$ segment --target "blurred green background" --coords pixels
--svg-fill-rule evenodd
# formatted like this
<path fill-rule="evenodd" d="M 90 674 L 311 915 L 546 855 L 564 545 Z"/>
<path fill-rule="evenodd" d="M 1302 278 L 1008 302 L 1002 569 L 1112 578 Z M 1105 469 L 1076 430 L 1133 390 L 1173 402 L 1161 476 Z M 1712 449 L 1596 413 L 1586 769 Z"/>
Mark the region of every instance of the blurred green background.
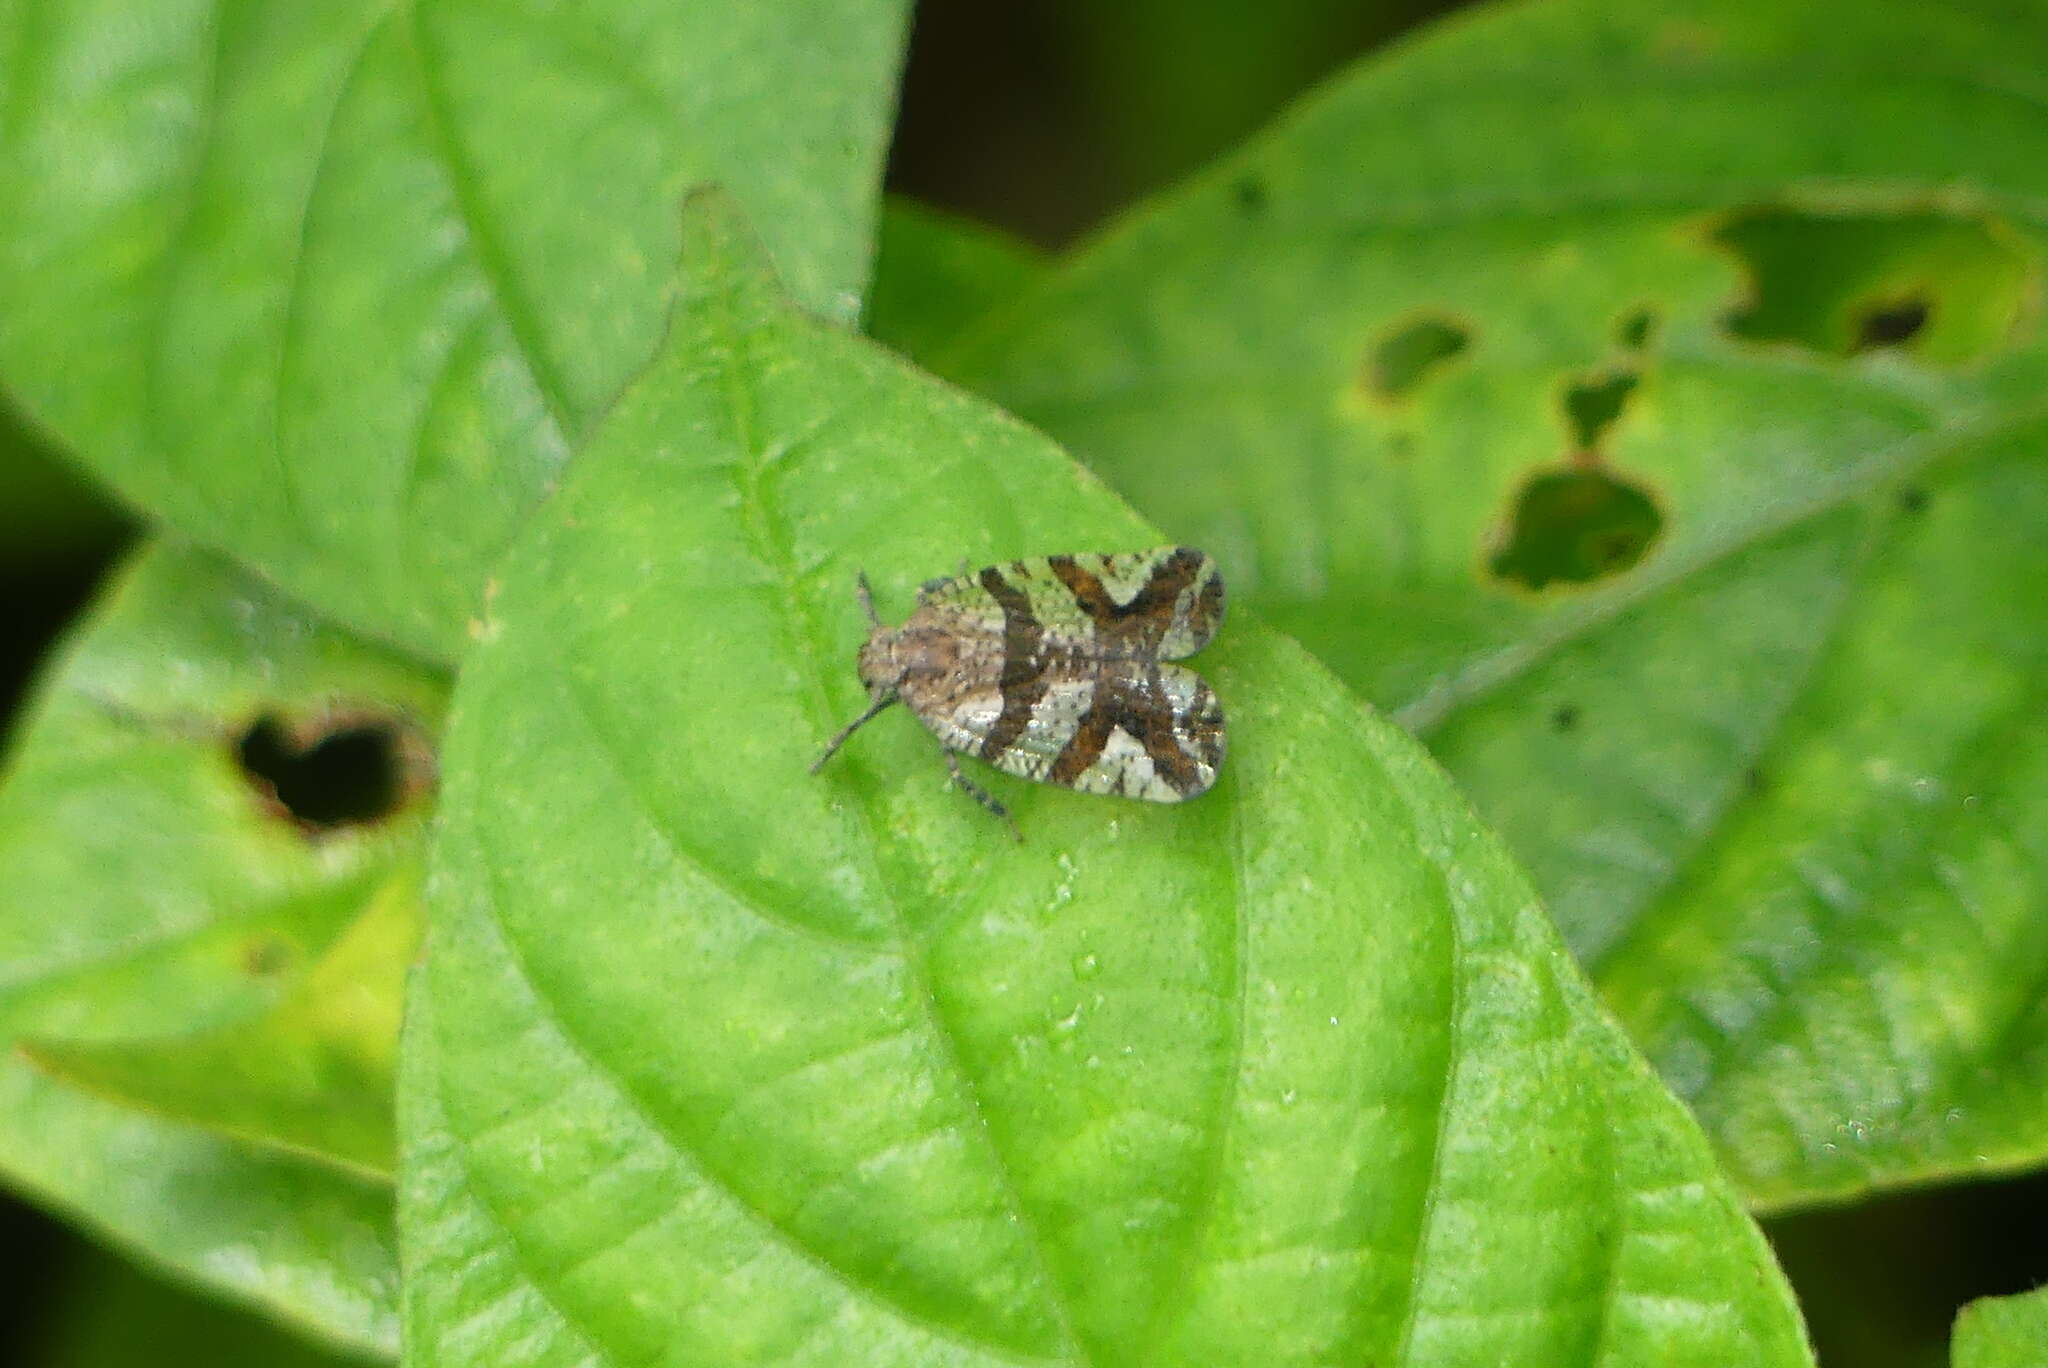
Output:
<path fill-rule="evenodd" d="M 1162 188 L 1261 126 L 1313 83 L 1457 5 L 1417 0 L 1122 0 L 1045 0 L 1007 5 L 928 0 L 919 4 L 888 181 L 891 192 L 993 224 L 1047 248 L 1059 249 L 1146 193 Z M 2034 1178 L 1892 1196 L 1852 1207 L 1776 1218 L 1765 1224 L 1800 1294 L 1822 1362 L 1833 1368 L 1886 1368 L 1943 1363 L 1955 1309 L 1976 1296 L 2014 1292 L 2048 1282 L 2048 1179 Z M 0 1196 L 0 1363 L 63 1368 L 124 1364 L 309 1364 L 335 1361 L 237 1313 L 217 1309 L 125 1266 L 28 1206 Z M 133 534 L 133 528 L 0 401 L 0 660 L 0 733 L 18 710 L 37 662 Z"/>

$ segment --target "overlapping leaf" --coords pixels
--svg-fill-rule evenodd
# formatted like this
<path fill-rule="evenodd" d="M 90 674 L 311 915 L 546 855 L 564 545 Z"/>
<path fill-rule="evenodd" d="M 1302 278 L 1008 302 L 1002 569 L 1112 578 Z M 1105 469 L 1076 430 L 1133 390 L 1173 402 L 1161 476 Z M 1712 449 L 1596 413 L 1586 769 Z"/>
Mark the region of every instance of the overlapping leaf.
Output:
<path fill-rule="evenodd" d="M 2036 1368 L 2048 1354 L 2048 1287 L 2023 1295 L 1982 1299 L 1965 1308 L 1957 1322 L 1953 1361 L 1955 1368 Z"/>
<path fill-rule="evenodd" d="M 683 6 L 620 0 L 564 8 L 541 0 L 358 0 L 311 6 L 212 0 L 11 0 L 0 8 L 0 372 L 33 413 L 123 494 L 201 542 L 233 552 L 336 618 L 448 660 L 459 648 L 492 559 L 657 337 L 681 193 L 700 180 L 725 182 L 762 218 L 778 261 L 807 305 L 850 318 L 863 280 L 904 7 L 900 0 Z"/>
<path fill-rule="evenodd" d="M 1232 752 L 1219 789 L 1180 809 L 1011 785 L 1022 846 L 946 786 L 932 746 L 907 715 L 876 723 L 819 779 L 805 765 L 861 695 L 850 664 L 863 625 L 849 591 L 864 565 L 888 610 L 959 559 L 1150 544 L 1157 534 L 1040 438 L 788 306 L 719 201 L 695 207 L 687 278 L 665 353 L 627 394 L 513 560 L 453 705 L 428 957 L 412 1003 L 402 1112 L 408 1354 L 417 1365 L 620 1363 L 1800 1363 L 1805 1350 L 1783 1286 L 1688 1120 L 1600 1014 L 1516 870 L 1409 741 L 1247 615 L 1196 662 L 1227 702 Z"/>
<path fill-rule="evenodd" d="M 2036 57 L 2048 40 L 2040 11 L 1992 4 L 1792 6 L 1726 0 L 1678 12 L 1586 2 L 1508 7 L 1453 25 L 1332 85 L 1226 163 L 1120 225 L 955 351 L 947 367 L 1070 444 L 1172 534 L 1208 545 L 1250 600 L 1422 735 L 1528 864 L 1567 935 L 1646 1050 L 1699 1113 L 1752 1199 L 1776 1204 L 2048 1156 L 2048 1037 L 2044 732 L 2048 576 L 2034 539 L 2048 508 L 2048 353 L 2038 325 L 2048 221 L 2048 89 Z"/>
<path fill-rule="evenodd" d="M 926 355 L 951 342 L 964 327 L 1041 277 L 1049 262 L 1028 245 L 990 228 L 903 199 L 886 203 L 877 236 L 874 278 L 863 316 L 864 330 L 877 340 L 910 356 Z"/>
<path fill-rule="evenodd" d="M 0 794 L 0 1035 L 10 1059 L 0 1077 L 0 1175 L 153 1259 L 360 1345 L 394 1348 L 394 1277 L 389 1184 L 364 1173 L 386 1164 L 399 979 L 416 929 L 419 850 L 442 678 L 313 621 L 247 576 L 200 552 L 156 546 L 128 567 L 63 652 L 14 742 Z M 249 742 L 267 727 L 307 748 L 334 731 L 382 739 L 386 810 L 324 827 L 288 808 L 289 774 L 255 771 Z"/>

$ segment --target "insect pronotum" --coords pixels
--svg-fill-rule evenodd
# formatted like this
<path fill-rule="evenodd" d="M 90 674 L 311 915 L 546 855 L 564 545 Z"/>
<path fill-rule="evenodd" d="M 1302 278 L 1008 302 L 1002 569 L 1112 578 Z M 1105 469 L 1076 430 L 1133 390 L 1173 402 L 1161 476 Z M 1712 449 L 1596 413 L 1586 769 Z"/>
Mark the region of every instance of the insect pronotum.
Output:
<path fill-rule="evenodd" d="M 998 817 L 1009 820 L 1004 806 L 960 771 L 957 753 L 972 754 L 1013 775 L 1087 792 L 1179 803 L 1211 787 L 1225 754 L 1225 720 L 1215 695 L 1198 673 L 1170 662 L 1195 654 L 1211 640 L 1224 614 L 1224 587 L 1213 560 L 1191 547 L 1169 547 L 1137 553 L 1058 555 L 1014 561 L 924 583 L 908 621 L 892 629 L 880 622 L 864 576 L 857 592 L 872 629 L 859 653 L 858 674 L 871 695 L 868 708 L 832 740 L 811 770 L 815 773 L 856 730 L 895 701 L 904 701 L 942 745 L 953 781 Z"/>

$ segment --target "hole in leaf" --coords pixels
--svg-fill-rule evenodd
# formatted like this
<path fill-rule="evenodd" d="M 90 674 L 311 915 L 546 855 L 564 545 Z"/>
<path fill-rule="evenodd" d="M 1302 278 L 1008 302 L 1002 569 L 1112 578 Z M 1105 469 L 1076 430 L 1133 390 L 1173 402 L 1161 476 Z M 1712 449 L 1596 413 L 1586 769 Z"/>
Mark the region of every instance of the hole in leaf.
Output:
<path fill-rule="evenodd" d="M 1268 193 L 1264 181 L 1255 176 L 1246 176 L 1238 181 L 1233 188 L 1233 194 L 1239 209 L 1248 215 L 1257 215 L 1265 209 L 1268 201 Z"/>
<path fill-rule="evenodd" d="M 421 782 L 409 737 L 395 721 L 344 717 L 310 729 L 294 730 L 274 715 L 259 718 L 237 743 L 236 756 L 249 780 L 289 818 L 312 832 L 376 822 L 396 812 Z"/>
<path fill-rule="evenodd" d="M 1617 342 L 1623 347 L 1632 351 L 1644 350 L 1655 337 L 1658 321 L 1657 312 L 1646 306 L 1626 313 L 1617 321 L 1615 332 Z"/>
<path fill-rule="evenodd" d="M 1470 344 L 1469 330 L 1441 316 L 1428 316 L 1409 320 L 1387 333 L 1374 347 L 1367 367 L 1370 387 L 1379 396 L 1390 401 L 1403 399 L 1430 373 L 1464 352 Z"/>
<path fill-rule="evenodd" d="M 1601 377 L 1581 379 L 1568 386 L 1563 400 L 1576 452 L 1590 452 L 1597 450 L 1608 430 L 1619 417 L 1638 383 L 1637 374 L 1627 371 L 1619 371 Z"/>
<path fill-rule="evenodd" d="M 1922 299 L 1909 299 L 1890 305 L 1873 306 L 1863 316 L 1858 327 L 1855 350 L 1862 351 L 1901 345 L 1920 333 L 1927 324 L 1931 313 L 1931 305 Z"/>
<path fill-rule="evenodd" d="M 1712 233 L 1712 242 L 1737 256 L 1749 277 L 1748 295 L 1725 319 L 1730 334 L 1748 341 L 1790 343 L 1838 357 L 1881 348 L 1897 348 L 1930 363 L 1955 364 L 1981 357 L 2009 343 L 2025 312 L 2035 265 L 2014 236 L 1997 221 L 1919 210 L 1886 214 L 1858 213 L 1830 214 L 1761 205 L 1726 217 Z"/>
<path fill-rule="evenodd" d="M 1553 583 L 1585 583 L 1623 572 L 1640 561 L 1661 532 L 1663 517 L 1643 490 L 1600 469 L 1582 468 L 1536 475 L 1525 484 L 1517 499 L 1509 535 L 1489 561 L 1493 575 L 1535 590 Z"/>

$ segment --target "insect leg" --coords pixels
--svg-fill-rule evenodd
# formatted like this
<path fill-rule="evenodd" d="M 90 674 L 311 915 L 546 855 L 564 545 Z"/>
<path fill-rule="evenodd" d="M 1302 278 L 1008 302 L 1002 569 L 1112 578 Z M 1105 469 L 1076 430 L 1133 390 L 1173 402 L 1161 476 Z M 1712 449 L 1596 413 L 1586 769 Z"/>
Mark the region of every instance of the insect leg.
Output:
<path fill-rule="evenodd" d="M 897 695 L 892 689 L 874 694 L 867 709 L 832 738 L 825 750 L 810 767 L 810 773 L 816 774 L 853 733 L 897 700 Z"/>
<path fill-rule="evenodd" d="M 875 607 L 871 588 L 864 572 L 859 571 L 856 578 L 856 592 L 858 601 L 872 628 L 879 629 L 882 625 Z"/>
<path fill-rule="evenodd" d="M 1021 844 L 1023 839 L 1020 830 L 1006 807 L 990 793 L 965 775 L 961 769 L 957 755 L 951 749 L 942 749 L 950 775 L 951 783 L 976 801 L 989 812 L 1007 825 L 1013 837 Z"/>

